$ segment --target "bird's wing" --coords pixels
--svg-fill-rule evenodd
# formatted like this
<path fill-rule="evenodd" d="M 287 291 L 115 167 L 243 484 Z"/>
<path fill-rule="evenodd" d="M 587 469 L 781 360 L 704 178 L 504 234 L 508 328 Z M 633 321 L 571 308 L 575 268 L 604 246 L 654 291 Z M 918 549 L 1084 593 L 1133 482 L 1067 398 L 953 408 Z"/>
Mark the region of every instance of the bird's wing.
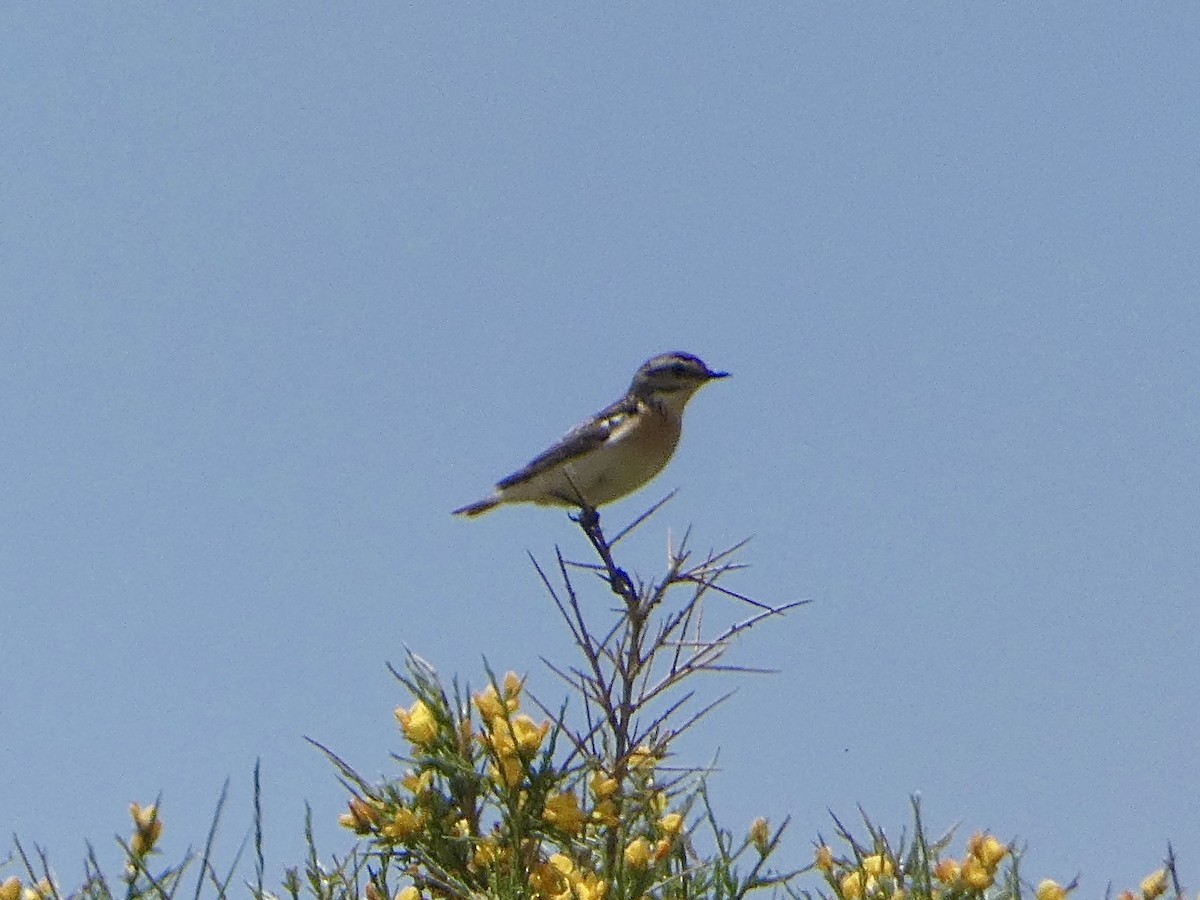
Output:
<path fill-rule="evenodd" d="M 586 454 L 603 443 L 628 420 L 629 416 L 637 411 L 637 401 L 627 397 L 620 400 L 578 425 L 565 435 L 560 441 L 532 460 L 524 467 L 500 480 L 496 486 L 501 489 L 526 480 L 554 467 Z"/>

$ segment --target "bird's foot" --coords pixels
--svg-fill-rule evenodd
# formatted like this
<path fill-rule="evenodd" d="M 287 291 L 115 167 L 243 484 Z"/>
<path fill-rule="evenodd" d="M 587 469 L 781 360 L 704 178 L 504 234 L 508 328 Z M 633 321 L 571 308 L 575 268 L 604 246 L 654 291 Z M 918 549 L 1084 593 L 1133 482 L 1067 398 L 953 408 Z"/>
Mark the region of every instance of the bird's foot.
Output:
<path fill-rule="evenodd" d="M 599 528 L 600 516 L 596 508 L 584 505 L 580 509 L 578 515 L 569 514 L 571 519 L 581 525 L 585 530 L 594 531 Z"/>

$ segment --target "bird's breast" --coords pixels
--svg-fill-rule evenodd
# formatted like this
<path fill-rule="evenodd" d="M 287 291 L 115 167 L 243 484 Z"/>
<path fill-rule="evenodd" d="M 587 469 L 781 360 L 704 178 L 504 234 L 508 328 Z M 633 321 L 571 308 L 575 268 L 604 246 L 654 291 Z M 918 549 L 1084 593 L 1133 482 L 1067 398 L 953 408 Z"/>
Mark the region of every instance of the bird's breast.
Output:
<path fill-rule="evenodd" d="M 619 498 L 641 487 L 663 469 L 672 456 L 680 438 L 681 423 L 678 418 L 645 405 L 627 422 L 618 427 L 594 453 L 572 463 L 573 475 L 592 504 L 599 506 Z"/>

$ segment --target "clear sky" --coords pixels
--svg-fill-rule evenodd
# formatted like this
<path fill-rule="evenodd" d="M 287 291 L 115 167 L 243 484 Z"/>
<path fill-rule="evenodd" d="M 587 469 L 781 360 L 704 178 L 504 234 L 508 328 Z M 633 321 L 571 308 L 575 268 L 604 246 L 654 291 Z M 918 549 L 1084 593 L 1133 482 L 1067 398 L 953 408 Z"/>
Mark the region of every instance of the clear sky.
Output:
<path fill-rule="evenodd" d="M 930 825 L 988 829 L 1030 843 L 1029 877 L 1083 875 L 1087 896 L 1136 883 L 1174 840 L 1193 891 L 1200 881 L 1200 732 L 1196 610 L 1200 589 L 1200 12 L 1194 4 L 696 4 L 84 3 L 8 5 L 0 35 L 0 723 L 0 831 L 46 847 L 69 883 L 90 838 L 112 860 L 112 834 L 129 832 L 127 803 L 163 794 L 168 854 L 200 842 L 223 780 L 233 781 L 222 850 L 229 854 L 248 828 L 251 767 L 262 757 L 271 871 L 299 861 L 305 799 L 326 853 L 350 845 L 335 824 L 344 793 L 305 735 L 326 743 L 368 775 L 397 771 L 386 755 L 402 747 L 390 710 L 405 699 L 383 667 L 409 649 L 479 686 L 483 664 L 529 672 L 542 695 L 559 693 L 537 655 L 565 659 L 567 639 L 524 554 L 584 549 L 563 513 L 516 507 L 468 523 L 448 515 L 624 390 L 636 365 L 657 352 L 683 348 L 734 374 L 694 399 L 679 456 L 653 488 L 610 509 L 616 522 L 672 487 L 681 492 L 631 551 L 646 575 L 661 566 L 667 531 L 691 526 L 698 550 L 755 535 L 732 586 L 763 600 L 813 603 L 747 637 L 739 661 L 781 670 L 752 679 L 694 735 L 695 763 L 721 748 L 713 795 L 729 825 L 794 816 L 784 860 L 806 862 L 829 809 L 852 821 L 857 803 L 897 835 L 919 790 Z"/>

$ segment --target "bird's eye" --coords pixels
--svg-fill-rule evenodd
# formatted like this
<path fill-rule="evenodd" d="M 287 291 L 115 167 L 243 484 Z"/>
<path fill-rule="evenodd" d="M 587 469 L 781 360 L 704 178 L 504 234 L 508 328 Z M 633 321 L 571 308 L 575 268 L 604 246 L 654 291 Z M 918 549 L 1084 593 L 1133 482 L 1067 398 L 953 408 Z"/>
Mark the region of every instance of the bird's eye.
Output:
<path fill-rule="evenodd" d="M 673 374 L 678 375 L 682 375 L 686 373 L 686 368 L 684 364 L 677 362 L 671 365 L 670 369 Z"/>

